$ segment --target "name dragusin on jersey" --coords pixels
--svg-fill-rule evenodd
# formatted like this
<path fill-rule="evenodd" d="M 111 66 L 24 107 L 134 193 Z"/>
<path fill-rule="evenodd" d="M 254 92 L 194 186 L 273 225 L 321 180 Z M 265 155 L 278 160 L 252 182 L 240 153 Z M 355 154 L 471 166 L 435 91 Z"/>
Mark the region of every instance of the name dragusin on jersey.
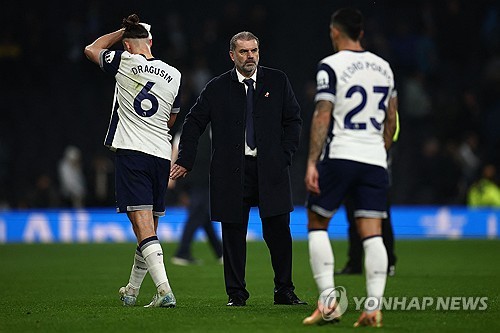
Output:
<path fill-rule="evenodd" d="M 150 65 L 146 65 L 142 66 L 143 65 L 137 65 L 139 66 L 132 67 L 131 70 L 134 75 L 137 75 L 141 73 L 148 73 L 156 75 L 164 79 L 169 83 L 171 82 L 173 78 L 163 69 Z"/>

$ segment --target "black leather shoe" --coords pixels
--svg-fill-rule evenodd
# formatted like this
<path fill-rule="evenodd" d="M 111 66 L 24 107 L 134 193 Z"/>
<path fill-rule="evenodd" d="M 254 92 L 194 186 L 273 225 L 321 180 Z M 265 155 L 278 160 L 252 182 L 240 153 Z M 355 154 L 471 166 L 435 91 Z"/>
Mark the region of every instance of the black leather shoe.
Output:
<path fill-rule="evenodd" d="M 345 266 L 342 270 L 334 272 L 336 273 L 334 274 L 341 275 L 355 275 L 362 274 L 362 270 L 360 269 L 356 269 L 350 266 Z"/>
<path fill-rule="evenodd" d="M 297 296 L 292 290 L 288 290 L 286 291 L 277 293 L 276 291 L 274 294 L 274 304 L 277 305 L 307 305 L 307 302 L 301 301 Z"/>
<path fill-rule="evenodd" d="M 238 297 L 230 297 L 227 304 L 225 305 L 230 306 L 245 306 L 246 304 L 246 300 L 243 299 Z"/>

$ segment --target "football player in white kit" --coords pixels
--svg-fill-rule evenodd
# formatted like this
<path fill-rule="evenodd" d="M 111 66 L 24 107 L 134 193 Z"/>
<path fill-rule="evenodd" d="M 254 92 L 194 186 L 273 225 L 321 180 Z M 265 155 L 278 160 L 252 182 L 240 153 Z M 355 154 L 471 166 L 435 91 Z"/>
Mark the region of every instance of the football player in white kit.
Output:
<path fill-rule="evenodd" d="M 169 177 L 171 154 L 171 135 L 169 131 L 175 121 L 179 108 L 179 91 L 181 75 L 177 69 L 154 57 L 151 53 L 152 38 L 149 25 L 140 22 L 137 15 L 133 14 L 123 20 L 123 28 L 100 37 L 84 49 L 87 58 L 100 66 L 104 72 L 112 75 L 116 81 L 113 110 L 104 144 L 116 152 L 116 193 L 117 211 L 126 213 L 131 222 L 138 243 L 128 284 L 118 290 L 124 306 L 132 306 L 136 304 L 138 293 L 145 276 L 148 271 L 158 289 L 148 307 L 175 307 L 176 301 L 168 280 L 163 258 L 163 252 L 156 233 L 160 216 L 165 215 L 165 204 L 164 199 Z M 125 50 L 109 50 L 108 48 L 121 41 Z"/>
<path fill-rule="evenodd" d="M 353 194 L 356 222 L 364 246 L 367 298 L 373 301 L 365 303 L 365 309 L 354 326 L 382 326 L 382 315 L 379 305 L 385 289 L 388 259 L 381 235 L 381 219 L 386 217 L 386 193 L 388 189 L 387 155 L 396 127 L 397 100 L 393 73 L 388 63 L 374 54 L 364 50 L 360 42 L 363 35 L 363 16 L 358 10 L 346 8 L 337 11 L 331 16 L 330 35 L 336 53 L 320 61 L 317 72 L 317 93 L 315 99 L 316 105 L 311 127 L 310 146 L 305 182 L 309 194 L 307 199 L 308 217 L 308 238 L 311 269 L 320 294 L 331 294 L 334 290 L 334 258 L 327 230 L 330 220 L 348 193 Z M 316 324 L 335 319 L 346 310 L 333 307 L 325 308 L 327 303 L 332 301 L 319 298 L 317 309 L 302 322 L 307 325 Z"/>

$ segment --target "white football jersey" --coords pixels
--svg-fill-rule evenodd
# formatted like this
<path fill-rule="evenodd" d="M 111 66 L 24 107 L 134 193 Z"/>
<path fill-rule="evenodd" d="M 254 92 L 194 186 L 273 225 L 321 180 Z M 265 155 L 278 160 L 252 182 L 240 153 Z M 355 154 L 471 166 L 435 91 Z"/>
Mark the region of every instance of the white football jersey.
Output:
<path fill-rule="evenodd" d="M 322 153 L 321 158 L 340 159 L 346 159 L 381 166 L 387 168 L 387 159 L 383 136 L 387 108 L 390 97 L 396 96 L 396 91 L 393 73 L 387 61 L 368 51 L 353 51 L 343 50 L 325 58 L 319 63 L 317 73 L 317 90 L 315 101 L 325 100 L 332 102 L 334 106 L 329 134 Z"/>
<path fill-rule="evenodd" d="M 157 59 L 147 59 L 142 55 L 130 53 L 126 51 L 119 51 L 103 50 L 100 56 L 100 65 L 103 70 L 115 77 L 116 83 L 112 113 L 109 127 L 104 144 L 113 150 L 120 149 L 126 149 L 138 151 L 155 156 L 171 160 L 172 149 L 171 144 L 171 137 L 167 123 L 170 118 L 171 113 L 178 113 L 180 109 L 180 96 L 179 92 L 181 75 L 177 69 Z"/>

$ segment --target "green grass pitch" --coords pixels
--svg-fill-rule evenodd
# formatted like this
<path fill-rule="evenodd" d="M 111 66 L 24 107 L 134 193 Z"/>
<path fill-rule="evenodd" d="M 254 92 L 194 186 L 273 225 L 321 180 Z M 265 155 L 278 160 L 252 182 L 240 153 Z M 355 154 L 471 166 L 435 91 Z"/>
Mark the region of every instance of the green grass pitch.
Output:
<path fill-rule="evenodd" d="M 118 298 L 118 288 L 128 281 L 135 244 L 0 244 L 0 332 L 266 332 L 322 332 L 373 331 L 373 328 L 353 328 L 352 324 L 359 317 L 354 308 L 353 296 L 365 296 L 364 276 L 336 276 L 335 283 L 348 289 L 349 308 L 338 325 L 303 327 L 300 321 L 314 310 L 317 292 L 310 269 L 306 242 L 294 242 L 294 281 L 298 296 L 309 302 L 309 306 L 273 306 L 273 277 L 267 248 L 263 242 L 248 243 L 247 286 L 251 295 L 246 307 L 232 308 L 224 306 L 227 300 L 224 290 L 222 266 L 217 263 L 206 243 L 195 243 L 194 255 L 204 261 L 203 265 L 184 267 L 174 266 L 166 259 L 167 271 L 179 305 L 173 309 L 146 309 L 141 306 L 123 308 Z M 409 310 L 384 311 L 384 327 L 377 330 L 391 332 L 500 332 L 500 240 L 421 240 L 417 241 L 401 240 L 396 243 L 398 262 L 395 277 L 388 277 L 386 296 L 409 297 L 430 297 L 477 296 L 488 297 L 486 311 L 440 310 L 432 308 L 423 311 Z M 343 267 L 346 259 L 346 242 L 333 240 L 337 268 Z M 139 305 L 148 304 L 155 290 L 148 275 L 139 295 Z M 167 259 L 173 254 L 176 244 L 164 243 L 163 248 Z"/>

